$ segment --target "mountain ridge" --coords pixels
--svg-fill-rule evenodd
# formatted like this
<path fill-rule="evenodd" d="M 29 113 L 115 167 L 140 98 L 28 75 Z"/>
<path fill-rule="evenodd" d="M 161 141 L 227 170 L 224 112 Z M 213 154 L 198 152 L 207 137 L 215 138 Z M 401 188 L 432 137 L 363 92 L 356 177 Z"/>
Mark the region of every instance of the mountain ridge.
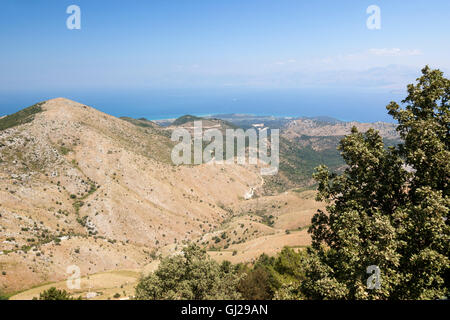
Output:
<path fill-rule="evenodd" d="M 236 165 L 218 166 L 214 165 L 174 166 L 169 159 L 173 144 L 168 135 L 161 132 L 159 128 L 143 127 L 109 115 L 87 106 L 67 99 L 57 98 L 42 103 L 42 112 L 35 114 L 32 121 L 0 131 L 0 215 L 0 264 L 7 275 L 1 277 L 0 287 L 2 291 L 18 290 L 47 281 L 57 281 L 66 277 L 67 263 L 80 266 L 83 275 L 119 268 L 128 269 L 141 268 L 151 261 L 150 252 L 170 244 L 193 240 L 214 229 L 229 213 L 217 205 L 238 202 L 252 186 L 260 184 L 259 172 L 254 168 Z"/>

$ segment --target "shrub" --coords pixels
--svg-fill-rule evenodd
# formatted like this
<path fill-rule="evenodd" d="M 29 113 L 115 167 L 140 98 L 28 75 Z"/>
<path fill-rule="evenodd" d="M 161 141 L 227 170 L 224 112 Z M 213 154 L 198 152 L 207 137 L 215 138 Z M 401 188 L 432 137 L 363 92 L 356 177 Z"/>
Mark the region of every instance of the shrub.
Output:
<path fill-rule="evenodd" d="M 51 288 L 47 290 L 40 293 L 39 298 L 33 298 L 33 300 L 81 300 L 81 297 L 76 298 L 72 298 L 68 292 L 64 290 L 59 290 L 54 287 L 51 287 Z"/>
<path fill-rule="evenodd" d="M 265 268 L 261 266 L 255 266 L 255 268 L 246 270 L 246 275 L 240 282 L 238 286 L 238 290 L 242 295 L 244 299 L 249 300 L 267 300 L 271 299 L 274 295 L 274 291 L 271 287 L 270 282 L 270 275 L 269 271 Z"/>
<path fill-rule="evenodd" d="M 226 264 L 220 265 L 209 257 L 205 250 L 195 245 L 190 245 L 183 249 L 183 254 L 175 256 L 164 258 L 155 272 L 141 279 L 136 288 L 136 299 L 143 300 L 156 300 L 165 299 L 184 300 L 237 299 L 241 297 L 236 288 L 240 278 L 233 268 Z"/>
<path fill-rule="evenodd" d="M 0 291 L 0 300 L 7 300 L 10 298 L 8 296 Z"/>

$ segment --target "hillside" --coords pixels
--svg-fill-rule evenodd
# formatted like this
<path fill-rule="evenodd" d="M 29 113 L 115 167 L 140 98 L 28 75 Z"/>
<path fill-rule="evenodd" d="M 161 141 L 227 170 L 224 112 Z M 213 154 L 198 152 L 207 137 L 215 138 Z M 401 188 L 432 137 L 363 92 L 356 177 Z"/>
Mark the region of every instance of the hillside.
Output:
<path fill-rule="evenodd" d="M 178 126 L 183 125 L 189 122 L 197 121 L 198 120 L 202 120 L 202 118 L 200 117 L 189 115 L 185 115 L 178 118 L 173 121 L 172 125 L 174 126 Z"/>
<path fill-rule="evenodd" d="M 245 129 L 251 128 L 255 125 L 262 125 L 271 129 L 279 129 L 281 134 L 280 141 L 280 163 L 279 174 L 265 178 L 266 182 L 264 186 L 264 193 L 269 195 L 285 191 L 292 188 L 313 188 L 316 182 L 311 178 L 315 168 L 323 163 L 332 170 L 339 173 L 344 167 L 344 162 L 337 148 L 340 140 L 346 135 L 350 133 L 353 126 L 364 132 L 371 128 L 378 130 L 387 145 L 394 145 L 399 143 L 400 139 L 395 129 L 395 124 L 382 122 L 369 123 L 347 122 L 325 116 L 311 117 L 303 117 L 294 119 L 287 117 L 261 116 L 241 114 L 223 114 L 215 117 L 225 120 Z"/>
<path fill-rule="evenodd" d="M 226 205 L 238 202 L 251 187 L 261 182 L 256 168 L 228 165 L 224 167 L 207 165 L 188 167 L 176 167 L 171 164 L 170 153 L 173 145 L 167 132 L 142 120 L 137 122 L 116 118 L 79 103 L 60 98 L 42 102 L 39 112 L 33 113 L 32 117 L 0 132 L 0 265 L 2 272 L 0 279 L 0 290 L 6 292 L 23 289 L 40 283 L 65 279 L 67 265 L 78 265 L 83 275 L 118 269 L 140 269 L 152 260 L 151 253 L 167 245 L 191 240 L 215 229 L 229 213 L 218 206 L 219 202 Z"/>
<path fill-rule="evenodd" d="M 187 129 L 193 136 L 194 125 L 196 121 L 201 121 L 202 125 L 202 130 L 204 131 L 210 129 L 219 129 L 224 135 L 226 129 L 235 129 L 239 127 L 228 121 L 216 118 L 208 117 L 202 118 L 204 117 L 199 117 L 188 115 L 184 116 L 180 117 L 170 123 L 171 124 L 165 128 L 169 131 L 171 131 L 176 128 L 182 128 Z"/>
<path fill-rule="evenodd" d="M 293 120 L 286 124 L 283 129 L 284 135 L 288 138 L 298 137 L 303 135 L 308 136 L 343 136 L 351 133 L 351 127 L 355 126 L 360 131 L 364 132 L 371 128 L 377 130 L 383 138 L 394 139 L 398 139 L 398 134 L 396 131 L 396 125 L 391 123 L 382 122 L 368 123 L 354 122 L 356 121 L 348 122 L 338 122 L 323 118 L 313 119 L 302 118 Z"/>

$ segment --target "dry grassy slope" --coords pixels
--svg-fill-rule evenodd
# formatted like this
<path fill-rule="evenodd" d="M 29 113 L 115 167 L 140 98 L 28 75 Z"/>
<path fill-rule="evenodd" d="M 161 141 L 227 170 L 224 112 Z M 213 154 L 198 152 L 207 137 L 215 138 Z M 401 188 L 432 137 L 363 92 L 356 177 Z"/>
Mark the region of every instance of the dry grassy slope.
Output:
<path fill-rule="evenodd" d="M 227 260 L 236 263 L 254 261 L 263 253 L 273 255 L 281 250 L 284 246 L 297 247 L 304 247 L 311 244 L 311 239 L 307 231 L 314 213 L 319 209 L 325 210 L 325 203 L 315 201 L 316 191 L 305 191 L 301 192 L 289 191 L 273 196 L 265 196 L 234 204 L 227 208 L 232 214 L 226 221 L 213 232 L 203 236 L 198 242 L 209 247 L 211 256 L 218 261 Z"/>
<path fill-rule="evenodd" d="M 144 128 L 100 112 L 94 109 L 66 99 L 60 98 L 47 101 L 42 107 L 43 112 L 36 114 L 32 122 L 0 132 L 0 256 L 0 267 L 7 275 L 0 275 L 0 290 L 7 291 L 17 290 L 46 281 L 56 281 L 64 278 L 66 265 L 75 264 L 80 265 L 83 275 L 113 269 L 135 269 L 147 263 L 148 251 L 173 243 L 195 238 L 219 225 L 229 213 L 217 206 L 218 202 L 228 205 L 239 201 L 250 187 L 260 183 L 258 172 L 254 167 L 207 165 L 188 167 L 174 167 L 170 161 L 172 141 L 157 128 Z M 72 236 L 57 246 L 55 237 Z"/>
<path fill-rule="evenodd" d="M 10 300 L 30 300 L 39 297 L 40 293 L 53 287 L 55 287 L 60 290 L 65 290 L 72 294 L 75 298 L 79 297 L 97 300 L 116 299 L 114 300 L 124 299 L 129 300 L 134 294 L 134 289 L 141 274 L 139 271 L 133 270 L 115 270 L 113 271 L 103 272 L 83 277 L 80 280 L 80 289 L 68 289 L 67 286 L 66 281 L 62 281 L 41 285 L 19 293 L 11 297 Z M 116 293 L 120 295 L 120 297 L 115 297 Z"/>

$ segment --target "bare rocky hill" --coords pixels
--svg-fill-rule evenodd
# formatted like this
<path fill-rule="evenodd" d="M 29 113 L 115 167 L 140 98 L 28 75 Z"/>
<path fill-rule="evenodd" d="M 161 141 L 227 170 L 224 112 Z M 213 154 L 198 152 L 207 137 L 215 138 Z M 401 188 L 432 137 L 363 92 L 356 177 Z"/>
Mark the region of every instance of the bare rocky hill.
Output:
<path fill-rule="evenodd" d="M 67 265 L 78 265 L 83 275 L 117 269 L 139 269 L 151 261 L 151 253 L 164 246 L 198 238 L 220 225 L 229 214 L 224 207 L 241 201 L 250 188 L 260 184 L 259 171 L 252 167 L 235 165 L 174 166 L 169 159 L 173 144 L 167 131 L 156 125 L 145 125 L 145 121 L 129 121 L 111 116 L 79 103 L 58 97 L 43 103 L 24 119 L 19 116 L 6 119 L 14 125 L 0 131 L 0 265 L 2 272 L 0 276 L 0 291 L 11 292 L 44 282 L 57 281 L 67 278 Z"/>

